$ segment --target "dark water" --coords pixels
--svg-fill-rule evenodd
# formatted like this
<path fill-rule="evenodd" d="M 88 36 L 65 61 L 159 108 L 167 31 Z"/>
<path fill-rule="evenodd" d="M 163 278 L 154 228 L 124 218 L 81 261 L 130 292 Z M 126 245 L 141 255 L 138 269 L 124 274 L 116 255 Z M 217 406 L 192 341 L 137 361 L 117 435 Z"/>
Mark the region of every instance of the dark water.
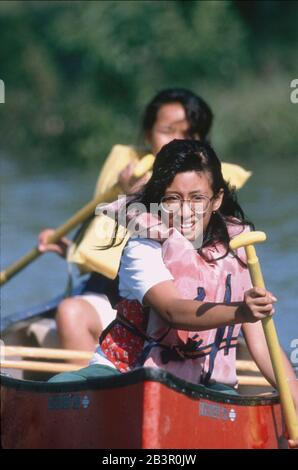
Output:
<path fill-rule="evenodd" d="M 298 267 L 297 244 L 298 222 L 298 204 L 297 185 L 298 163 L 295 159 L 286 165 L 282 162 L 260 162 L 249 167 L 255 173 L 239 194 L 240 201 L 245 211 L 254 222 L 258 230 L 263 230 L 267 233 L 268 241 L 257 248 L 267 287 L 278 297 L 276 324 L 281 343 L 288 353 L 292 351 L 291 344 L 298 336 L 298 304 L 297 300 L 298 284 Z M 2 201 L 1 206 L 1 264 L 2 268 L 19 258 L 35 245 L 37 235 L 42 228 L 55 227 L 62 223 L 88 200 L 92 194 L 97 177 L 95 171 L 68 169 L 52 172 L 47 171 L 21 170 L 16 164 L 4 159 L 1 170 Z M 64 290 L 67 279 L 66 262 L 54 254 L 45 254 L 11 280 L 1 290 L 1 315 L 5 316 L 47 300 Z"/>

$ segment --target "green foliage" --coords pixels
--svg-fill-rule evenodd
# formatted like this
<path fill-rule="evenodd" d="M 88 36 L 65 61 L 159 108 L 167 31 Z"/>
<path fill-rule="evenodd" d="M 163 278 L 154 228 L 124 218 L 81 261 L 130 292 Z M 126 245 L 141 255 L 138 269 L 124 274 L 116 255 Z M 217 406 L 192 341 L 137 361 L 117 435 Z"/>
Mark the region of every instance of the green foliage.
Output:
<path fill-rule="evenodd" d="M 210 99 L 214 109 L 218 109 L 213 137 L 214 146 L 220 153 L 222 159 L 234 162 L 243 162 L 248 160 L 271 159 L 281 160 L 285 158 L 292 158 L 298 156 L 297 137 L 295 129 L 297 121 L 298 106 L 293 105 L 290 101 L 290 89 L 288 77 L 280 74 L 270 78 L 260 78 L 249 75 L 243 78 L 236 87 L 231 86 L 224 89 L 215 89 Z"/>
<path fill-rule="evenodd" d="M 37 160 L 70 163 L 103 161 L 110 147 L 115 143 L 137 142 L 141 112 L 148 100 L 161 88 L 172 86 L 189 87 L 210 101 L 217 117 L 213 140 L 220 153 L 232 160 L 246 157 L 256 151 L 273 155 L 281 150 L 285 154 L 293 153 L 295 145 L 292 129 L 294 121 L 294 106 L 290 107 L 288 96 L 289 81 L 293 78 L 294 39 L 297 35 L 293 19 L 297 12 L 288 7 L 290 15 L 283 14 L 283 23 L 289 26 L 288 34 L 263 27 L 262 14 L 270 25 L 276 24 L 280 9 L 265 12 L 257 5 L 253 18 L 235 1 L 146 1 L 0 2 L 0 26 L 2 42 L 0 61 L 2 66 L 1 77 L 6 85 L 6 104 L 1 107 L 1 128 L 5 131 L 2 145 L 32 162 Z M 287 49 L 286 57 L 283 61 L 284 45 Z M 272 79 L 273 74 L 279 78 Z"/>

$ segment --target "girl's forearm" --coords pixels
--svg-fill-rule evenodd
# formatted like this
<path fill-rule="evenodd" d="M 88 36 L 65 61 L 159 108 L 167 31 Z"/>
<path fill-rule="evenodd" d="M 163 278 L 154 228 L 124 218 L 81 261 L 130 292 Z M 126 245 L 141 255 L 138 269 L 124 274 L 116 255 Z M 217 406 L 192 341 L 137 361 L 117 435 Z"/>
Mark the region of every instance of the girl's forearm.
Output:
<path fill-rule="evenodd" d="M 261 319 L 265 318 L 273 313 L 273 308 L 272 303 L 275 299 L 266 290 L 257 288 L 252 288 L 245 292 L 243 297 L 243 301 L 233 302 L 232 303 L 204 302 L 196 300 L 190 300 L 181 298 L 173 281 L 165 281 L 159 283 L 148 290 L 143 298 L 143 304 L 149 306 L 158 313 L 169 326 L 176 329 L 181 329 L 192 331 L 208 330 L 225 326 L 232 326 L 236 324 L 254 323 Z"/>
<path fill-rule="evenodd" d="M 268 382 L 275 388 L 277 388 L 277 386 L 274 371 L 271 362 L 271 360 L 268 349 L 264 349 L 254 354 L 254 359 L 260 370 Z M 286 355 L 281 348 L 281 352 L 285 369 L 285 373 L 287 377 L 297 412 L 298 412 L 298 380 L 292 367 Z"/>
<path fill-rule="evenodd" d="M 298 414 L 298 380 L 296 376 L 295 372 L 289 360 L 283 350 L 282 349 L 283 361 L 284 359 L 285 372 L 288 380 L 295 406 L 297 414 Z"/>
<path fill-rule="evenodd" d="M 229 304 L 201 302 L 193 300 L 175 299 L 167 308 L 165 315 L 168 322 L 173 328 L 192 331 L 200 331 L 207 330 L 223 326 L 228 326 L 245 322 L 245 308 L 243 302 L 234 302 Z"/>
<path fill-rule="evenodd" d="M 275 388 L 277 387 L 275 377 L 267 344 L 261 321 L 253 324 L 244 324 L 242 330 L 243 331 L 247 346 L 253 359 L 268 382 Z M 283 350 L 281 349 L 282 356 L 286 374 L 295 404 L 298 413 L 298 382 L 294 371 L 289 360 Z"/>

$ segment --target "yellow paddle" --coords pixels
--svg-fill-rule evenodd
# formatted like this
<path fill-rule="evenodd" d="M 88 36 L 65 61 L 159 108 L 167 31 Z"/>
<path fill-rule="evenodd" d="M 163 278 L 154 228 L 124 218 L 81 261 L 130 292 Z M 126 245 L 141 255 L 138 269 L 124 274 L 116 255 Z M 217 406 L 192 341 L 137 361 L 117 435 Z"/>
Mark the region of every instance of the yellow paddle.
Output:
<path fill-rule="evenodd" d="M 298 422 L 296 412 L 287 378 L 285 371 L 278 338 L 272 316 L 262 320 L 263 327 L 269 351 L 278 389 L 280 396 L 281 404 L 290 438 L 294 440 L 298 439 Z M 253 244 L 262 242 L 266 240 L 266 234 L 263 232 L 255 231 L 242 234 L 234 238 L 230 243 L 230 248 L 235 250 L 241 247 L 245 247 L 248 266 L 253 286 L 266 289 L 264 282 L 259 261 Z"/>
<path fill-rule="evenodd" d="M 62 225 L 56 229 L 52 236 L 48 238 L 47 243 L 56 243 L 65 235 L 77 226 L 83 222 L 94 213 L 98 204 L 111 201 L 117 198 L 117 195 L 121 193 L 122 191 L 119 185 L 115 184 L 114 186 L 103 194 L 96 197 L 88 203 L 76 213 Z M 35 247 L 20 259 L 12 264 L 0 273 L 0 285 L 4 284 L 11 278 L 37 258 L 43 253 L 39 251 L 38 247 Z M 154 159 L 153 155 L 148 155 L 143 158 L 137 164 L 134 170 L 134 178 L 140 178 L 146 174 L 152 167 Z"/>

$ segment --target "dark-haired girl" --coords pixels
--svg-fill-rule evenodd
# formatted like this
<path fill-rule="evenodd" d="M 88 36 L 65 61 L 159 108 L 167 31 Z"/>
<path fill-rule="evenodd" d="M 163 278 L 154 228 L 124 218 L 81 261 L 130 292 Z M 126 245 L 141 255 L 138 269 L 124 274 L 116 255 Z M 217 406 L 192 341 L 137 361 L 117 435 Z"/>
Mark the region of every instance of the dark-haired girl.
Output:
<path fill-rule="evenodd" d="M 250 227 L 234 194 L 223 179 L 220 162 L 211 147 L 204 142 L 185 140 L 175 140 L 163 147 L 156 157 L 152 176 L 141 192 L 137 194 L 128 203 L 127 210 L 138 202 L 146 208 L 146 213 L 137 217 L 150 238 L 130 237 L 123 253 L 119 273 L 119 289 L 121 300 L 117 306 L 117 317 L 101 335 L 100 344 L 93 362 L 108 365 L 123 373 L 137 367 L 146 366 L 162 368 L 187 381 L 208 386 L 237 388 L 235 360 L 235 349 L 239 332 L 241 327 L 252 356 L 263 374 L 272 385 L 276 385 L 269 355 L 260 320 L 273 315 L 276 298 L 269 291 L 251 287 L 243 248 L 233 253 L 229 248 L 230 239 Z M 283 352 L 286 371 L 298 410 L 298 389 L 296 377 L 287 358 Z M 163 212 L 169 222 L 168 231 L 160 230 L 160 238 L 151 236 L 162 223 Z M 151 210 L 154 204 L 160 204 L 161 213 L 158 220 Z M 194 243 L 199 233 L 198 227 L 202 229 L 202 244 L 198 248 Z M 155 229 L 152 233 L 152 219 Z"/>

